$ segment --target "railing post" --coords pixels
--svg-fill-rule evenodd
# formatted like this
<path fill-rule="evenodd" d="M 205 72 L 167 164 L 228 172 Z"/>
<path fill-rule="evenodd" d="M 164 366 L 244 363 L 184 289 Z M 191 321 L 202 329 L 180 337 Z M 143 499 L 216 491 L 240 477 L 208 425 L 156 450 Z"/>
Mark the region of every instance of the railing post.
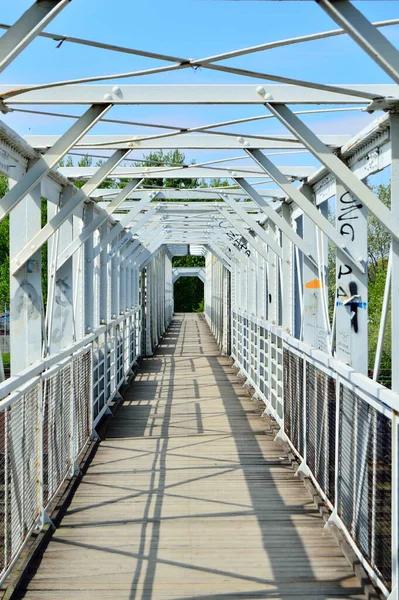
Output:
<path fill-rule="evenodd" d="M 398 450 L 399 452 L 398 435 L 398 425 L 399 421 L 397 412 L 393 409 L 392 414 L 391 432 L 392 436 L 391 449 L 392 454 L 391 489 L 391 508 L 392 512 L 391 521 L 391 541 L 392 563 L 392 591 L 388 600 L 398 600 L 399 596 L 399 565 L 398 561 L 399 547 L 399 461 Z"/>
<path fill-rule="evenodd" d="M 340 461 L 340 408 L 341 404 L 340 393 L 340 378 L 337 372 L 336 377 L 336 396 L 335 429 L 335 453 L 334 476 L 334 500 L 333 511 L 326 524 L 333 523 L 339 526 L 338 518 L 339 494 L 340 479 L 339 475 Z"/>
<path fill-rule="evenodd" d="M 46 524 L 50 524 L 55 528 L 53 523 L 45 509 L 44 496 L 44 421 L 45 401 L 43 389 L 47 382 L 40 382 L 39 387 L 39 398 L 38 402 L 39 412 L 39 433 L 38 455 L 39 461 L 39 512 L 38 529 L 42 530 Z"/>

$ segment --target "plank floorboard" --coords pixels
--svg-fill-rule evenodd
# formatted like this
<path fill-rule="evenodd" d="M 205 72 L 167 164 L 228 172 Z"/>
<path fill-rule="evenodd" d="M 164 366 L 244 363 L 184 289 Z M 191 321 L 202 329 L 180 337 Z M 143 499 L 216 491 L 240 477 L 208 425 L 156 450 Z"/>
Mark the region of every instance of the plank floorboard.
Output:
<path fill-rule="evenodd" d="M 228 358 L 222 357 L 203 317 L 196 314 L 176 315 L 153 357 L 143 359 L 137 377 L 125 394 L 123 403 L 112 420 L 87 473 L 83 479 L 63 520 L 40 562 L 32 565 L 31 578 L 22 596 L 29 600 L 244 600 L 248 599 L 301 600 L 365 599 L 358 581 L 324 525 L 303 484 L 294 474 L 290 464 L 247 395 Z"/>

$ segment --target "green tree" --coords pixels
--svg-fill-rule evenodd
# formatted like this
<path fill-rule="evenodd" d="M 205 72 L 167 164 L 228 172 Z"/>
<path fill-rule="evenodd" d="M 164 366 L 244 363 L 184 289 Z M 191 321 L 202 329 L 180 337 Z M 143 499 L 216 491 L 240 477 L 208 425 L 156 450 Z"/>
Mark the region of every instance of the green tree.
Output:
<path fill-rule="evenodd" d="M 369 320 L 368 324 L 369 346 L 369 369 L 373 370 L 376 353 L 386 278 L 391 236 L 373 214 L 369 213 L 368 218 L 368 279 L 369 283 L 368 298 L 368 310 Z M 382 354 L 379 381 L 390 387 L 391 379 L 391 307 L 389 307 Z M 390 185 L 381 184 L 372 190 L 389 209 L 391 205 L 391 190 Z"/>
<path fill-rule="evenodd" d="M 391 235 L 377 219 L 374 215 L 369 212 L 368 217 L 368 260 L 369 280 L 375 280 L 380 270 L 385 270 L 387 266 L 391 239 Z M 390 208 L 391 202 L 391 190 L 390 185 L 379 184 L 379 186 L 372 188 L 374 192 L 383 204 Z"/>
<path fill-rule="evenodd" d="M 186 164 L 186 159 L 185 154 L 176 149 L 165 153 L 161 150 L 151 152 L 143 156 L 143 160 L 139 162 L 134 163 L 136 167 L 143 169 L 150 167 L 158 167 L 162 168 L 169 167 L 180 167 Z M 179 189 L 199 187 L 199 180 L 195 178 L 191 179 L 183 179 L 178 177 L 174 178 L 162 178 L 160 172 L 160 176 L 156 176 L 152 178 L 144 179 L 143 184 L 145 187 L 160 188 L 179 188 Z M 119 186 L 124 187 L 130 180 L 122 178 L 119 181 Z M 195 164 L 194 160 L 189 164 Z"/>
<path fill-rule="evenodd" d="M 10 291 L 9 282 L 9 216 L 0 221 L 0 311 L 5 304 L 9 305 L 9 289 Z M 6 176 L 0 174 L 0 199 L 8 192 L 9 188 L 8 180 Z"/>
<path fill-rule="evenodd" d="M 197 277 L 181 277 L 174 285 L 174 303 L 176 312 L 203 312 L 204 308 L 204 283 Z M 177 256 L 172 259 L 172 267 L 205 267 L 205 258 L 202 256 L 190 256 Z"/>

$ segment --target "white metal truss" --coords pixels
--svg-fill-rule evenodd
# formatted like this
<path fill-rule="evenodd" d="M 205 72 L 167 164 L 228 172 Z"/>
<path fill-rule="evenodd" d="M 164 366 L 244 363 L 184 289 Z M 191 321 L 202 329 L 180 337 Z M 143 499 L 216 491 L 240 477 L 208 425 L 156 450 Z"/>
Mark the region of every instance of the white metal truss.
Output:
<path fill-rule="evenodd" d="M 118 52 L 158 61 L 143 70 L 21 85 L 0 84 L 0 109 L 6 121 L 11 111 L 73 122 L 63 135 L 19 135 L 0 122 L 0 173 L 9 178 L 9 190 L 0 201 L 0 219 L 10 218 L 11 378 L 0 383 L 0 409 L 11 433 L 6 451 L 14 455 L 22 440 L 13 411 L 22 419 L 32 401 L 34 416 L 24 424 L 38 441 L 32 455 L 35 463 L 35 498 L 3 472 L 3 497 L 14 532 L 4 530 L 1 580 L 5 580 L 31 533 L 48 522 L 48 511 L 64 481 L 75 469 L 81 453 L 140 355 L 152 353 L 173 317 L 173 284 L 179 277 L 198 276 L 204 283 L 205 317 L 223 353 L 231 356 L 280 428 L 280 435 L 290 446 L 331 512 L 330 521 L 339 527 L 372 580 L 390 600 L 399 600 L 399 476 L 398 472 L 399 356 L 399 118 L 399 52 L 383 33 L 385 28 L 399 24 L 399 19 L 371 23 L 350 0 L 315 0 L 341 28 L 237 49 L 212 56 L 191 59 L 43 31 L 71 0 L 36 0 L 14 25 L 0 25 L 6 32 L 0 40 L 0 72 L 5 70 L 37 36 L 59 42 Z M 360 84 L 323 83 L 240 67 L 230 59 L 348 34 L 393 82 Z M 374 370 L 369 378 L 367 220 L 372 214 L 379 222 L 390 244 Z M 113 107 L 189 106 L 230 107 L 227 119 L 186 124 L 178 117 L 172 123 L 113 118 Z M 355 115 L 359 112 L 386 112 L 353 138 L 344 132 L 314 133 L 311 116 Z M 133 84 L 134 78 L 199 68 L 235 77 L 233 84 Z M 47 427 L 53 428 L 58 446 L 67 447 L 64 472 L 58 478 L 48 471 L 42 450 Z M 366 178 L 391 166 L 391 208 L 386 207 L 366 183 Z M 169 153 L 162 164 L 150 164 L 151 151 L 196 151 L 197 163 L 172 164 Z M 378 382 L 390 324 L 391 388 Z M 84 155 L 104 161 L 97 166 L 59 166 L 63 157 Z M 173 267 L 173 257 L 191 255 L 204 257 L 205 266 Z M 56 424 L 57 407 L 71 411 L 70 431 Z M 380 552 L 382 530 L 389 530 L 391 551 Z M 96 133 L 99 122 L 116 125 L 118 133 Z M 47 253 L 47 294 L 42 293 L 43 253 Z M 24 456 L 18 454 L 17 471 L 25 478 Z M 328 253 L 334 254 L 336 272 L 334 281 Z M 35 507 L 29 519 L 21 517 L 27 505 Z M 47 222 L 42 224 L 44 198 L 47 202 Z M 366 500 L 362 494 L 371 481 L 373 486 Z M 344 494 L 352 518 L 342 509 Z M 143 127 L 154 133 L 137 134 L 137 127 Z M 359 529 L 367 524 L 367 534 L 360 539 Z M 43 403 L 54 402 L 53 414 Z M 56 399 L 49 390 L 60 389 Z"/>

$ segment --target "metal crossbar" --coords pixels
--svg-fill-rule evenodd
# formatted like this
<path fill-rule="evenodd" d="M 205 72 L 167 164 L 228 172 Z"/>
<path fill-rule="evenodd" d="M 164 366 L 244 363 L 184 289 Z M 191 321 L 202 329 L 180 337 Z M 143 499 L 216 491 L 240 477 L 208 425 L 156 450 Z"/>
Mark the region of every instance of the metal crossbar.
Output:
<path fill-rule="evenodd" d="M 199 58 L 143 50 L 43 31 L 64 8 L 80 10 L 70 0 L 38 0 L 12 25 L 0 24 L 0 70 L 4 72 L 37 36 L 84 51 L 85 47 L 158 61 L 143 69 L 44 82 L 45 76 L 18 87 L 3 82 L 0 86 L 0 109 L 6 121 L 25 113 L 72 124 L 62 135 L 20 135 L 0 122 L 0 174 L 8 180 L 8 189 L 0 202 L 0 219 L 9 232 L 11 378 L 0 382 L 0 531 L 0 579 L 4 582 L 33 531 L 45 527 L 61 487 L 78 472 L 80 458 L 141 355 L 152 355 L 173 317 L 175 281 L 184 276 L 198 276 L 204 283 L 204 315 L 224 355 L 230 355 L 280 429 L 278 437 L 288 444 L 300 462 L 299 471 L 310 477 L 332 513 L 329 522 L 340 528 L 373 581 L 390 600 L 399 600 L 399 468 L 398 457 L 399 357 L 399 201 L 399 96 L 398 51 L 383 32 L 399 23 L 399 18 L 372 23 L 348 0 L 315 0 L 340 28 L 262 43 Z M 249 60 L 254 54 L 347 35 L 393 81 L 389 83 L 341 84 L 267 72 L 231 59 Z M 373 264 L 387 273 L 375 349 L 368 337 L 374 289 L 369 283 L 368 226 L 376 222 L 384 242 L 383 254 Z M 329 125 L 330 134 L 315 133 L 309 123 L 318 118 L 324 124 L 343 113 L 350 118 L 363 113 L 385 112 L 354 137 Z M 151 76 L 177 71 L 188 82 L 197 69 L 233 78 L 229 84 L 159 84 Z M 145 106 L 148 113 L 154 105 L 177 107 L 176 119 L 114 117 L 115 107 Z M 382 201 L 366 179 L 391 168 L 390 202 Z M 203 256 L 203 263 L 175 267 L 174 256 Z M 218 113 L 201 121 L 198 107 L 205 105 Z M 194 163 L 180 151 L 207 153 Z M 197 120 L 185 123 L 183 106 L 188 106 Z M 97 132 L 103 123 L 119 127 L 115 133 Z M 77 166 L 71 163 L 84 152 L 83 163 Z"/>

